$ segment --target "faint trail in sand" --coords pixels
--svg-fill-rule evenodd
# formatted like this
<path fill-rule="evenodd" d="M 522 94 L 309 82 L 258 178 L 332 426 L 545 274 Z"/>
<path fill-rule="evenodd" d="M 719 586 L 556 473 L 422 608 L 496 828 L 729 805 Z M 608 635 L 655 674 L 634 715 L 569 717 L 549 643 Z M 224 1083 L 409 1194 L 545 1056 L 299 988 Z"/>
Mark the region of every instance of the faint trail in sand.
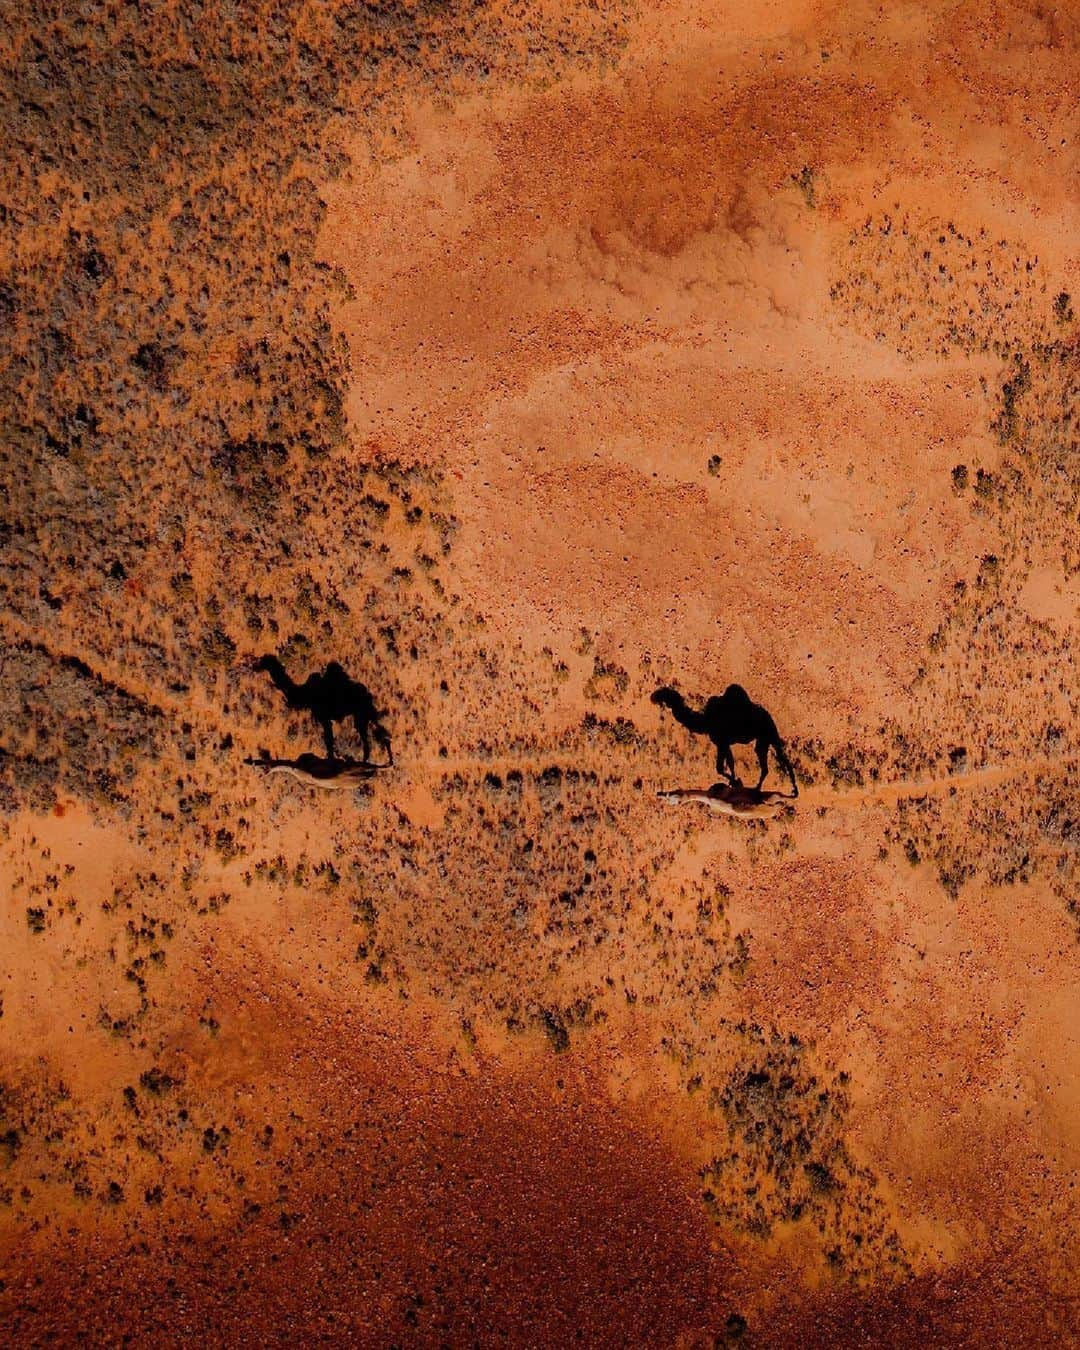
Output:
<path fill-rule="evenodd" d="M 1037 757 L 1010 764 L 987 767 L 925 780 L 915 779 L 876 783 L 840 790 L 823 785 L 810 786 L 802 791 L 798 800 L 815 804 L 846 805 L 870 801 L 892 802 L 906 798 L 947 795 L 953 790 L 976 790 L 997 785 L 1038 772 L 1064 772 L 1074 765 L 1074 761 Z"/>
<path fill-rule="evenodd" d="M 516 754 L 495 754 L 489 757 L 482 755 L 457 755 L 445 758 L 422 757 L 413 762 L 433 772 L 436 776 L 447 777 L 454 775 L 485 772 L 505 775 L 514 772 L 538 776 L 550 769 L 556 769 L 561 773 L 595 774 L 598 779 L 611 781 L 622 780 L 628 776 L 625 772 L 607 771 L 593 767 L 583 761 L 582 756 L 558 751 L 549 753 L 539 750 Z"/>
<path fill-rule="evenodd" d="M 131 668 L 119 670 L 93 653 L 90 658 L 74 644 L 54 645 L 12 614 L 0 615 L 0 631 L 6 628 L 8 641 L 26 643 L 59 663 L 72 662 L 85 669 L 93 680 L 139 703 L 156 715 L 202 722 L 219 732 L 224 724 L 220 711 L 197 685 L 179 695 L 148 682 L 133 680 Z M 822 783 L 802 788 L 796 804 L 823 806 L 850 806 L 872 802 L 890 803 L 909 798 L 947 795 L 953 791 L 972 791 L 993 787 L 1037 772 L 1064 773 L 1077 768 L 1077 761 L 1040 756 L 936 778 L 895 780 L 837 789 Z M 515 753 L 458 754 L 444 758 L 423 754 L 411 763 L 401 758 L 396 766 L 404 771 L 412 767 L 427 776 L 447 778 L 455 774 L 467 775 L 520 773 L 538 777 L 551 768 L 563 773 L 594 774 L 603 782 L 623 782 L 630 776 L 628 772 L 612 772 L 583 763 L 580 755 L 540 749 Z M 240 738 L 255 742 L 259 734 Z"/>
<path fill-rule="evenodd" d="M 874 801 L 893 802 L 907 798 L 948 795 L 952 791 L 973 791 L 991 787 L 1036 773 L 1063 774 L 1076 767 L 1076 761 L 1036 757 L 1004 765 L 990 766 L 936 778 L 896 780 L 840 789 L 821 784 L 803 788 L 793 804 L 846 806 Z M 629 775 L 625 773 L 606 774 L 583 765 L 580 760 L 558 755 L 545 755 L 541 752 L 534 755 L 457 756 L 443 760 L 427 761 L 425 766 L 443 778 L 454 774 L 507 773 L 515 770 L 537 777 L 549 768 L 556 768 L 563 772 L 596 773 L 601 780 L 624 781 Z"/>

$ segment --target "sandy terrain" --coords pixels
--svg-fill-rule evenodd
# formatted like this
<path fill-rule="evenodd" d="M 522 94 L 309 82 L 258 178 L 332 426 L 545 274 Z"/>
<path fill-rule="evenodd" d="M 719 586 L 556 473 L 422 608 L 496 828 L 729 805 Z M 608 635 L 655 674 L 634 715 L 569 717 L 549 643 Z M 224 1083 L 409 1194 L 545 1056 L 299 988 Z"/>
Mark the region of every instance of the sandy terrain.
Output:
<path fill-rule="evenodd" d="M 79 8 L 18 0 L 1 41 L 0 447 L 0 1326 L 5 1344 L 176 1344 L 958 1346 L 1080 1344 L 1080 876 L 1077 86 L 1079 25 L 1069 11 L 1004 0 L 930 5 L 662 3 L 644 7 L 283 4 Z M 734 819 L 657 793 L 710 787 L 715 751 L 649 700 L 663 683 L 697 706 L 735 680 L 770 708 L 798 770 L 801 795 L 771 819 Z M 341 792 L 244 762 L 320 751 L 320 729 L 253 667 L 268 652 L 298 681 L 338 660 L 385 709 L 395 763 Z"/>

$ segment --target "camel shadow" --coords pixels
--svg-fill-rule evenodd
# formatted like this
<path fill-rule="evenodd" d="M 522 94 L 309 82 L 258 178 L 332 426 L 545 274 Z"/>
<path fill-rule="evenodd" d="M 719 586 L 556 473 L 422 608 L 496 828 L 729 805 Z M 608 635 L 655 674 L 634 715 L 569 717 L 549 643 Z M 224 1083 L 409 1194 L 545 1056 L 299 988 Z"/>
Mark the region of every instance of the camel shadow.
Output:
<path fill-rule="evenodd" d="M 379 768 L 393 765 L 391 738 L 381 721 L 387 714 L 376 706 L 373 695 L 366 685 L 349 677 L 338 662 L 330 662 L 322 673 L 312 673 L 301 685 L 292 680 L 277 657 L 268 653 L 254 663 L 254 669 L 268 674 L 290 709 L 308 712 L 322 730 L 328 763 L 339 763 L 335 754 L 334 726 L 336 722 L 351 720 L 363 746 L 363 757 L 359 764 L 369 767 L 372 739 L 385 752 L 387 762 Z"/>
<path fill-rule="evenodd" d="M 676 720 L 692 734 L 709 737 L 716 749 L 716 771 L 725 775 L 732 790 L 746 791 L 737 775 L 732 746 L 753 743 L 761 772 L 755 790 L 760 794 L 768 773 L 768 756 L 771 749 L 779 768 L 790 777 L 791 797 L 798 797 L 798 786 L 794 770 L 773 718 L 763 706 L 752 701 L 740 685 L 729 685 L 722 696 L 709 698 L 701 711 L 689 707 L 681 694 L 669 686 L 658 688 L 650 697 L 653 703 L 670 710 Z"/>

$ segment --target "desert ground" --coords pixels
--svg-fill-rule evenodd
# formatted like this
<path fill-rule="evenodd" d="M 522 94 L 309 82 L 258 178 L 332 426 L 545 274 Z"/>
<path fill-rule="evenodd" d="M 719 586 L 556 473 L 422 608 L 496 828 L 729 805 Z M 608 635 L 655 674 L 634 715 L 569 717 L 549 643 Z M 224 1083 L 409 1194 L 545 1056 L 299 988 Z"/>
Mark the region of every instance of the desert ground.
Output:
<path fill-rule="evenodd" d="M 0 1337 L 6 1345 L 1037 1346 L 1080 1344 L 1080 647 L 1078 12 L 1029 0 L 532 3 L 248 0 L 142 4 L 9 0 L 0 39 L 0 464 Z M 771 818 L 736 818 L 664 794 L 713 784 L 716 750 L 650 699 L 669 685 L 695 710 L 736 682 L 774 715 L 801 787 Z M 323 753 L 320 727 L 256 666 L 270 654 L 297 685 L 335 661 L 371 691 L 394 761 L 334 792 L 258 761 Z M 359 757 L 356 727 L 340 722 L 339 753 Z M 736 747 L 741 777 L 757 781 L 751 747 Z"/>

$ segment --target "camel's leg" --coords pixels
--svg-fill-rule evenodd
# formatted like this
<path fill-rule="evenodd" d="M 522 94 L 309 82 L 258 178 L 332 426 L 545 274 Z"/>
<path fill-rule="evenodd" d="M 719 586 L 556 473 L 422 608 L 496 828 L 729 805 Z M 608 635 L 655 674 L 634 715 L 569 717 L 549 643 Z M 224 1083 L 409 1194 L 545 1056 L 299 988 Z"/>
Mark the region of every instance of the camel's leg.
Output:
<path fill-rule="evenodd" d="M 792 789 L 792 797 L 798 797 L 798 786 L 794 770 L 782 744 L 778 742 L 774 746 L 779 767 L 789 775 Z"/>
<path fill-rule="evenodd" d="M 388 733 L 379 723 L 374 723 L 374 730 L 376 739 L 386 753 L 387 759 L 387 766 L 393 766 L 393 757 L 391 739 Z"/>
<path fill-rule="evenodd" d="M 335 758 L 334 739 L 333 724 L 331 719 L 320 720 L 324 738 L 327 756 L 331 760 Z"/>
<path fill-rule="evenodd" d="M 755 790 L 760 792 L 768 773 L 768 755 L 770 744 L 768 740 L 761 738 L 756 743 L 755 748 L 760 770 L 760 776 Z"/>
<path fill-rule="evenodd" d="M 363 752 L 363 757 L 362 762 L 366 764 L 370 761 L 370 742 L 367 722 L 358 715 L 354 717 L 354 724 L 362 742 Z"/>
<path fill-rule="evenodd" d="M 717 772 L 726 776 L 733 787 L 741 787 L 741 783 L 737 775 L 733 752 L 730 745 L 720 745 L 717 749 L 717 755 L 716 766 Z"/>
<path fill-rule="evenodd" d="M 733 787 L 741 788 L 742 784 L 738 773 L 733 750 L 730 746 L 727 749 L 727 758 L 729 778 Z"/>

